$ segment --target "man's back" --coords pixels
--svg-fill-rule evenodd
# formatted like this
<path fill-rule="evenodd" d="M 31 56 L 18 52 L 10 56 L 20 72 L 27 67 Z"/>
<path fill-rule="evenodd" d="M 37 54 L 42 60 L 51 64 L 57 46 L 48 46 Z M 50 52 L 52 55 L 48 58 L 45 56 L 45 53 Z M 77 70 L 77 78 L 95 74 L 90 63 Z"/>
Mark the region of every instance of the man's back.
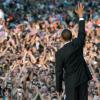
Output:
<path fill-rule="evenodd" d="M 64 81 L 68 82 L 66 83 L 74 86 L 76 86 L 86 81 L 88 81 L 89 78 L 87 74 L 88 74 L 87 70 L 88 70 L 86 63 L 83 56 L 83 48 L 82 48 L 75 50 L 74 49 L 72 46 L 72 43 L 74 42 L 69 42 L 71 43 L 66 44 L 64 47 L 59 50 L 59 54 L 61 59 L 62 59 L 63 63 L 64 75 Z"/>
<path fill-rule="evenodd" d="M 83 49 L 85 45 L 85 40 L 86 36 L 85 29 L 85 22 L 83 17 L 84 11 L 84 6 L 80 3 L 79 3 L 77 8 L 78 9 L 74 11 L 79 15 L 79 28 L 78 37 L 72 40 L 72 34 L 70 30 L 66 29 L 62 31 L 61 36 L 62 40 L 67 43 L 59 50 L 58 51 L 55 56 L 56 56 L 56 65 L 55 69 L 56 75 L 56 89 L 58 94 L 61 95 L 63 90 L 62 87 L 62 82 L 64 77 L 65 88 L 66 98 L 66 100 L 88 100 L 88 82 L 92 77 L 90 72 L 86 64 L 85 59 L 84 61 Z"/>
<path fill-rule="evenodd" d="M 84 20 L 80 20 L 79 23 L 79 30 L 78 37 L 74 39 L 70 42 L 66 44 L 60 49 L 58 51 L 56 54 L 56 70 L 57 76 L 60 78 L 55 77 L 57 78 L 55 79 L 59 81 L 56 81 L 56 83 L 60 83 L 58 84 L 57 88 L 59 88 L 60 90 L 61 86 L 62 85 L 58 85 L 61 84 L 61 82 L 59 80 L 62 80 L 63 72 L 64 74 L 64 80 L 67 85 L 71 85 L 71 87 L 75 87 L 81 84 L 82 83 L 87 81 L 91 79 L 92 77 L 88 68 L 84 59 L 83 52 L 83 48 L 85 44 L 85 35 L 86 37 L 85 28 L 85 22 Z M 60 74 L 59 72 L 60 70 Z"/>

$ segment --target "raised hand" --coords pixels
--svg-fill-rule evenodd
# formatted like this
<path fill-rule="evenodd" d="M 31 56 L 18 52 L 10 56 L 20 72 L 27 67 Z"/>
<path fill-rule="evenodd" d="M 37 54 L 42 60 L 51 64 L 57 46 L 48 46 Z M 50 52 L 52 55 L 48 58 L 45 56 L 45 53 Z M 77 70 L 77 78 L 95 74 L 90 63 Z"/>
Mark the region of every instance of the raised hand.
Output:
<path fill-rule="evenodd" d="M 78 3 L 78 6 L 76 10 L 74 11 L 78 14 L 79 18 L 82 18 L 84 13 L 84 7 L 82 3 Z"/>

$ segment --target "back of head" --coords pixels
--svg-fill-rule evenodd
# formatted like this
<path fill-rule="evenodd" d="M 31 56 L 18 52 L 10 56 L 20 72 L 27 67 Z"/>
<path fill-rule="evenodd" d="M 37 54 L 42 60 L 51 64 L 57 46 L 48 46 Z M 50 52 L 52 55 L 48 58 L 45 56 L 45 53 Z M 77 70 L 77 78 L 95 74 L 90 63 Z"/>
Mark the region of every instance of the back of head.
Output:
<path fill-rule="evenodd" d="M 70 30 L 66 29 L 64 29 L 61 34 L 62 39 L 65 41 L 70 41 L 72 38 L 72 32 Z"/>

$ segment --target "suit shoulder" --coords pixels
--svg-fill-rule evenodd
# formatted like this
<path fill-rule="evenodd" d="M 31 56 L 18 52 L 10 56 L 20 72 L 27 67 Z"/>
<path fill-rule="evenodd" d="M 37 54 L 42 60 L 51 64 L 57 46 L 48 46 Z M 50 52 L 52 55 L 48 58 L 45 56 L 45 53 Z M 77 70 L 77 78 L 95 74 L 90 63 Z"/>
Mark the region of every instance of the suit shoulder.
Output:
<path fill-rule="evenodd" d="M 61 55 L 62 51 L 62 48 L 60 49 L 56 52 L 56 55 Z"/>
<path fill-rule="evenodd" d="M 57 55 L 59 54 L 59 50 L 54 54 Z"/>

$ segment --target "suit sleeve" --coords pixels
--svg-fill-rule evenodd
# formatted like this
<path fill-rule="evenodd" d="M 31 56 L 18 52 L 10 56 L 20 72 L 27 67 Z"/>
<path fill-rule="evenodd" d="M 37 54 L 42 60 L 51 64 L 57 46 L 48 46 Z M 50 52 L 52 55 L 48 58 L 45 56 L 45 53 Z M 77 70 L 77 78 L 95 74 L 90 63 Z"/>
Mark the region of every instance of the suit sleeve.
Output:
<path fill-rule="evenodd" d="M 56 58 L 56 65 L 55 69 L 56 77 L 56 91 L 61 92 L 62 91 L 62 87 L 63 73 L 63 64 L 62 60 L 61 55 L 60 56 L 57 52 L 55 56 Z"/>
<path fill-rule="evenodd" d="M 77 49 L 81 47 L 84 47 L 85 43 L 86 32 L 85 31 L 85 20 L 80 20 L 79 22 L 79 26 L 78 37 L 76 38 L 72 41 L 73 47 Z"/>

